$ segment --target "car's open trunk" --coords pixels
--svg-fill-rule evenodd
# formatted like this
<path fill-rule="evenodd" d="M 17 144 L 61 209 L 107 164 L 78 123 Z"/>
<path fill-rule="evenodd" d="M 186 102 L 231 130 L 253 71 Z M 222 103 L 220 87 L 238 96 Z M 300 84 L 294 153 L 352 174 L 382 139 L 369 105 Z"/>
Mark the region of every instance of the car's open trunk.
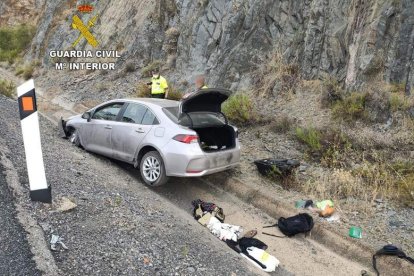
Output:
<path fill-rule="evenodd" d="M 236 135 L 234 128 L 228 125 L 221 125 L 223 126 L 212 127 L 196 128 L 192 128 L 198 133 L 200 145 L 203 151 L 208 152 L 212 152 L 230 149 L 235 147 Z"/>
<path fill-rule="evenodd" d="M 177 117 L 180 124 L 188 127 L 196 131 L 199 137 L 199 142 L 203 151 L 208 152 L 215 152 L 230 149 L 235 147 L 236 139 L 236 133 L 234 128 L 227 123 L 227 119 L 221 111 L 221 104 L 226 101 L 231 93 L 231 91 L 218 88 L 208 88 L 206 89 L 202 89 L 184 99 L 180 103 L 180 109 Z"/>

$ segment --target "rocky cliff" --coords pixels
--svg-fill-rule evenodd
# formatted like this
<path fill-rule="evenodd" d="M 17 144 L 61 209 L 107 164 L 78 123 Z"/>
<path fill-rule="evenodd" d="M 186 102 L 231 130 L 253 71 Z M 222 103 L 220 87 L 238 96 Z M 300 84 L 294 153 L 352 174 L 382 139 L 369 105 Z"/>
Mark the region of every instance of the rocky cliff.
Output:
<path fill-rule="evenodd" d="M 414 2 L 410 0 L 228 0 L 125 0 L 113 1 L 109 0 L 89 1 L 47 0 L 42 7 L 39 25 L 28 59 L 42 59 L 45 66 L 52 66 L 47 53 L 51 50 L 71 49 L 71 43 L 78 37 L 78 31 L 71 28 L 71 18 L 76 12 L 76 4 L 90 2 L 95 8 L 93 14 L 99 14 L 99 19 L 92 31 L 101 43 L 97 48 L 121 50 L 123 57 L 117 61 L 120 69 L 126 60 L 135 62 L 137 68 L 141 68 L 155 60 L 164 60 L 164 74 L 184 87 L 187 81 L 191 82 L 195 74 L 206 72 L 210 86 L 223 86 L 236 90 L 245 89 L 252 84 L 253 72 L 268 60 L 273 51 L 279 51 L 289 62 L 298 64 L 302 75 L 308 79 L 320 78 L 327 74 L 334 75 L 350 89 L 370 79 L 383 79 L 389 82 L 407 84 L 407 89 L 414 84 Z M 92 49 L 84 40 L 75 49 Z M 6 4 L 1 4 L 0 11 L 4 14 Z M 42 1 L 27 1 L 33 5 Z M 82 18 L 85 22 L 91 15 Z"/>

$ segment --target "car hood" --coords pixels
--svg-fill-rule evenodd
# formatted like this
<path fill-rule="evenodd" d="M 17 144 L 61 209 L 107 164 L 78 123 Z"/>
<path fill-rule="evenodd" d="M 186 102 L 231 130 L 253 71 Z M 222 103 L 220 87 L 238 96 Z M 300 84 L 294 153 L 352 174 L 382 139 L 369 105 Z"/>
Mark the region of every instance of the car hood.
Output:
<path fill-rule="evenodd" d="M 80 119 L 82 115 L 83 114 L 77 114 L 79 115 L 75 115 L 68 118 L 67 119 L 66 121 L 68 121 L 76 119 Z"/>
<path fill-rule="evenodd" d="M 187 98 L 181 101 L 180 106 L 180 113 L 203 112 L 210 112 L 221 113 L 221 104 L 229 98 L 231 91 L 225 89 L 213 88 L 209 88 L 207 89 L 203 89 L 196 92 L 192 94 Z"/>

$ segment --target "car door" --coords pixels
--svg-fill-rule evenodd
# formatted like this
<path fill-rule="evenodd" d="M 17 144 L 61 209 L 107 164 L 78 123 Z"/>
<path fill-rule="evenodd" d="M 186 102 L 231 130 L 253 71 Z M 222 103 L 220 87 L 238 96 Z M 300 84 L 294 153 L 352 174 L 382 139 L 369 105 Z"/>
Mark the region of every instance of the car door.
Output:
<path fill-rule="evenodd" d="M 154 123 L 158 123 L 158 121 L 153 113 L 149 108 L 142 104 L 136 103 L 128 103 L 118 121 L 113 125 L 111 141 L 112 140 L 113 159 L 114 158 L 127 162 L 132 163 L 135 157 L 137 149 L 145 137 L 150 131 Z"/>
<path fill-rule="evenodd" d="M 119 102 L 115 103 L 111 103 L 107 105 L 97 108 L 93 113 L 90 122 L 88 122 L 84 131 L 85 143 L 84 147 L 88 150 L 110 157 L 112 156 L 111 135 L 113 126 L 124 104 Z"/>

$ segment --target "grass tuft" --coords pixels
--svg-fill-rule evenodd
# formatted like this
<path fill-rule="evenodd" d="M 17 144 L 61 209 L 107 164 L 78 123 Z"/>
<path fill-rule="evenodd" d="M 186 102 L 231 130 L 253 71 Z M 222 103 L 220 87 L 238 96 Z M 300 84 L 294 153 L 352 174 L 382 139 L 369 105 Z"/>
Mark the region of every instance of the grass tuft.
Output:
<path fill-rule="evenodd" d="M 150 63 L 146 66 L 141 69 L 142 78 L 143 77 L 151 77 L 151 71 L 156 69 L 160 69 L 160 67 L 162 64 L 161 60 L 156 60 Z"/>
<path fill-rule="evenodd" d="M 11 81 L 4 80 L 0 80 L 0 94 L 4 95 L 4 96 L 12 98 L 15 94 L 15 90 L 16 88 L 15 84 Z"/>
<path fill-rule="evenodd" d="M 334 118 L 343 120 L 347 122 L 356 121 L 354 120 L 362 119 L 366 118 L 365 106 L 367 95 L 367 93 L 361 92 L 353 92 L 343 98 L 343 100 L 336 102 L 333 106 L 333 114 Z"/>

